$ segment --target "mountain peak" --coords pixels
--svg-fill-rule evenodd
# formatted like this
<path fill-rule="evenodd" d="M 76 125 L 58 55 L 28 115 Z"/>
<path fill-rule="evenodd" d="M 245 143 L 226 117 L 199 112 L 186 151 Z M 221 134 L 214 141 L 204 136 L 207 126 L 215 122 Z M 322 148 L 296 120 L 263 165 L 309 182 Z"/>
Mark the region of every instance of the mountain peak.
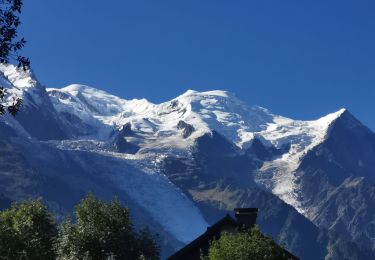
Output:
<path fill-rule="evenodd" d="M 337 112 L 332 114 L 332 115 L 336 116 L 331 121 L 330 126 L 330 130 L 333 128 L 341 128 L 343 127 L 351 129 L 356 128 L 366 128 L 368 132 L 369 131 L 372 132 L 369 128 L 363 125 L 349 110 L 345 109 L 342 109 Z M 330 116 L 329 114 L 327 117 Z"/>
<path fill-rule="evenodd" d="M 223 90 L 219 90 L 203 91 L 201 92 L 189 89 L 184 93 L 174 99 L 174 100 L 178 100 L 185 104 L 188 103 L 192 104 L 193 103 L 206 102 L 203 100 L 207 100 L 207 102 L 217 100 L 215 101 L 222 102 L 236 104 L 240 104 L 244 105 L 244 103 L 235 96 L 235 94 Z"/>
<path fill-rule="evenodd" d="M 186 92 L 181 95 L 180 96 L 180 97 L 193 96 L 215 96 L 226 97 L 233 96 L 235 95 L 230 93 L 230 92 L 222 90 L 218 90 L 204 91 L 201 92 L 190 89 L 189 88 Z"/>
<path fill-rule="evenodd" d="M 47 90 L 52 99 L 54 104 L 68 104 L 82 112 L 84 111 L 89 113 L 89 110 L 96 115 L 114 115 L 118 114 L 122 112 L 123 108 L 127 101 L 118 97 L 101 90 L 99 90 L 90 86 L 79 84 L 72 84 L 61 89 L 49 88 Z"/>
<path fill-rule="evenodd" d="M 60 89 L 70 92 L 74 92 L 74 91 L 78 92 L 93 91 L 105 92 L 100 90 L 87 85 L 79 84 L 71 84 L 67 86 Z"/>
<path fill-rule="evenodd" d="M 26 71 L 21 68 L 18 68 L 17 66 L 10 64 L 2 64 L 4 63 L 0 64 L 0 73 L 2 73 L 5 79 L 7 79 L 11 84 L 17 88 L 21 89 L 37 87 L 41 87 L 41 86 L 38 82 L 32 70 L 30 69 L 26 70 Z"/>
<path fill-rule="evenodd" d="M 333 113 L 331 113 L 325 116 L 320 118 L 321 119 L 316 120 L 317 123 L 321 123 L 328 126 L 329 125 L 347 113 L 349 113 L 347 109 L 345 108 L 341 108 L 341 109 Z"/>
<path fill-rule="evenodd" d="M 23 106 L 27 107 L 32 106 L 39 106 L 46 102 L 46 92 L 44 87 L 37 80 L 35 75 L 31 69 L 23 70 L 23 69 L 11 64 L 6 64 L 0 63 L 0 82 L 3 87 L 7 87 L 12 95 L 18 96 L 23 98 Z"/>

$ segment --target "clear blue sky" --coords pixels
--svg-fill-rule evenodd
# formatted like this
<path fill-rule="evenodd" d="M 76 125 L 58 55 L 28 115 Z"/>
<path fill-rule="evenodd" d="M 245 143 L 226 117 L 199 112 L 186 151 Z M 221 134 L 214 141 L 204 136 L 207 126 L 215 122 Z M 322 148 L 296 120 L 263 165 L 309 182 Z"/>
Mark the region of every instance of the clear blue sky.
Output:
<path fill-rule="evenodd" d="M 106 1 L 92 0 L 25 0 L 21 34 L 29 41 L 23 53 L 31 58 L 33 67 L 39 79 L 49 87 L 61 87 L 73 83 L 87 84 L 128 99 L 144 97 L 153 102 L 166 101 L 189 89 L 201 90 L 224 89 L 235 93 L 246 102 L 263 106 L 278 114 L 300 119 L 313 119 L 345 106 L 365 124 L 375 130 L 375 0 L 334 1 L 266 0 L 173 0 L 169 1 L 157 0 L 110 0 Z"/>

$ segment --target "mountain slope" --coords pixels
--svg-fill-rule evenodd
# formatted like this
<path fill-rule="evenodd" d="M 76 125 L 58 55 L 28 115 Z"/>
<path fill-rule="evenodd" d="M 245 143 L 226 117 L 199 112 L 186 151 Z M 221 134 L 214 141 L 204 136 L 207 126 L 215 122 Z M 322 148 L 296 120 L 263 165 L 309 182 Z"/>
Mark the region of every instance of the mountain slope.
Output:
<path fill-rule="evenodd" d="M 375 248 L 373 237 L 375 237 L 375 213 L 374 209 L 375 201 L 374 193 L 375 189 L 375 134 L 353 117 L 347 110 L 343 115 L 332 123 L 326 140 L 308 153 L 300 164 L 296 174 L 300 176 L 301 194 L 303 198 L 301 202 L 307 210 L 306 215 L 317 225 L 349 236 L 355 241 L 361 241 L 362 246 Z"/>
<path fill-rule="evenodd" d="M 1 82 L 24 99 L 25 104 L 19 115 L 2 117 L 0 124 L 1 135 L 0 185 L 3 192 L 0 201 L 5 206 L 10 201 L 42 195 L 59 214 L 66 214 L 85 193 L 92 191 L 105 199 L 116 195 L 128 204 L 135 216 L 137 226 L 148 225 L 161 234 L 164 256 L 203 232 L 206 227 L 237 207 L 258 207 L 260 211 L 258 221 L 263 231 L 287 246 L 289 250 L 304 259 L 339 259 L 349 254 L 345 249 L 350 245 L 352 259 L 369 259 L 367 253 L 375 247 L 372 240 L 374 217 L 373 175 L 375 151 L 374 134 L 360 123 L 344 109 L 313 121 L 294 120 L 276 115 L 261 107 L 248 105 L 227 91 L 198 92 L 190 90 L 172 100 L 159 104 L 154 104 L 144 99 L 126 100 L 88 86 L 73 85 L 60 89 L 45 89 L 30 72 L 23 72 L 10 65 L 0 65 Z"/>

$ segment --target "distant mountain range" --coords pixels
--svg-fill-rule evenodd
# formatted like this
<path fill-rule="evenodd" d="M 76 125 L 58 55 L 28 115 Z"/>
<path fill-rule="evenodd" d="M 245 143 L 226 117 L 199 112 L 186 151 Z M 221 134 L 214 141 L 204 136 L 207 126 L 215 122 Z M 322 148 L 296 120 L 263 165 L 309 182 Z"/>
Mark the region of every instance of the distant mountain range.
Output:
<path fill-rule="evenodd" d="M 247 105 L 231 93 L 224 91 L 197 92 L 190 90 L 172 100 L 159 104 L 154 104 L 144 99 L 126 100 L 85 85 L 71 85 L 61 89 L 44 88 L 31 72 L 24 72 L 11 65 L 0 65 L 0 83 L 12 93 L 23 97 L 23 107 L 16 117 L 7 115 L 0 117 L 0 205 L 3 209 L 12 201 L 42 196 L 59 216 L 69 214 L 77 201 L 90 190 L 105 200 L 117 196 L 129 206 L 138 227 L 146 225 L 159 234 L 164 257 L 199 235 L 211 224 L 237 207 L 259 207 L 258 223 L 263 231 L 302 259 L 374 259 L 375 241 L 375 134 L 344 109 L 312 121 L 293 120 L 274 114 L 262 107 Z"/>

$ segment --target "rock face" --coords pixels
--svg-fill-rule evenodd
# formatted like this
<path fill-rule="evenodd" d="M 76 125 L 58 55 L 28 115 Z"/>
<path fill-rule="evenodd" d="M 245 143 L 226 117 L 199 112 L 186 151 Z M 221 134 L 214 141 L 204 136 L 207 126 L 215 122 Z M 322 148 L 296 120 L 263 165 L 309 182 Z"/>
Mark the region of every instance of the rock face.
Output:
<path fill-rule="evenodd" d="M 192 125 L 188 124 L 181 120 L 180 120 L 177 125 L 177 129 L 183 130 L 182 131 L 182 135 L 184 139 L 188 138 L 195 130 L 195 129 Z"/>
<path fill-rule="evenodd" d="M 128 142 L 126 138 L 133 136 L 134 136 L 134 132 L 131 129 L 131 124 L 127 123 L 117 132 L 113 133 L 114 137 L 112 142 L 114 150 L 120 153 L 134 154 L 137 153 L 140 148 L 139 146 L 133 143 L 129 142 Z"/>
<path fill-rule="evenodd" d="M 307 153 L 301 162 L 296 174 L 300 176 L 302 202 L 306 211 L 306 215 L 318 226 L 326 228 L 339 233 L 343 233 L 356 241 L 362 241 L 361 245 L 374 249 L 374 242 L 366 238 L 375 237 L 375 210 L 373 206 L 375 202 L 374 192 L 375 188 L 374 182 L 375 156 L 375 135 L 348 112 L 346 112 L 331 125 L 326 140 Z"/>
<path fill-rule="evenodd" d="M 258 222 L 261 229 L 302 259 L 371 259 L 375 245 L 375 186 L 375 135 L 344 109 L 313 121 L 299 121 L 276 115 L 261 107 L 247 105 L 230 93 L 223 91 L 195 92 L 190 90 L 175 99 L 159 104 L 153 104 L 145 100 L 125 100 L 88 86 L 73 85 L 60 89 L 45 89 L 31 72 L 23 72 L 10 65 L 0 65 L 0 83 L 25 100 L 23 110 L 14 118 L 8 115 L 0 117 L 0 207 L 7 207 L 11 201 L 40 196 L 61 216 L 69 213 L 80 198 L 90 191 L 105 199 L 117 196 L 129 206 L 138 227 L 147 225 L 160 234 L 164 257 L 199 235 L 211 224 L 237 207 L 259 207 Z"/>

